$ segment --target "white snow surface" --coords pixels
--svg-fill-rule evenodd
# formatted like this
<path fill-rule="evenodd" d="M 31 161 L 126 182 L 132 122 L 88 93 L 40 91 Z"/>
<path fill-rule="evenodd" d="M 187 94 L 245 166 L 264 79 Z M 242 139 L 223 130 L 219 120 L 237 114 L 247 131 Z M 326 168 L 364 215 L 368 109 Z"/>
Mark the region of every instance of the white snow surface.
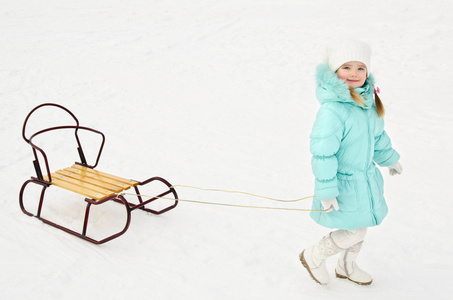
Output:
<path fill-rule="evenodd" d="M 2 193 L 0 200 L 0 296 L 5 299 L 451 299 L 453 290 L 452 223 L 451 216 L 453 129 L 451 97 L 448 93 L 453 45 L 452 1 L 443 0 L 394 1 L 221 0 L 151 0 L 3 1 L 0 12 L 1 173 Z M 371 70 L 375 76 L 386 111 L 386 129 L 402 158 L 403 175 L 392 177 L 383 169 L 386 197 L 390 211 L 382 225 L 370 228 L 357 263 L 374 277 L 374 283 L 366 288 L 334 277 L 335 258 L 326 262 L 333 278 L 328 286 L 317 285 L 298 261 L 298 254 L 330 231 L 314 223 L 306 212 L 223 207 L 182 202 L 173 210 L 158 216 L 134 210 L 130 227 L 124 235 L 103 245 L 94 245 L 22 214 L 18 202 L 20 186 L 34 174 L 31 149 L 21 137 L 22 123 L 30 110 L 43 102 L 61 103 L 75 113 L 82 125 L 103 131 L 108 139 L 97 169 L 140 181 L 157 175 L 177 184 L 242 191 L 286 200 L 313 195 L 313 177 L 310 164 L 309 135 L 319 104 L 315 97 L 315 66 L 322 62 L 325 43 L 340 37 L 355 37 L 371 43 L 374 53 Z M 80 230 L 85 205 L 82 197 L 52 186 L 47 190 L 43 216 Z M 284 204 L 238 195 L 177 188 L 182 199 L 279 207 Z M 100 206 L 93 214 L 89 232 L 95 235 L 119 227 L 124 220 L 120 204 Z M 55 169 L 66 167 L 76 161 L 63 137 L 49 140 Z M 35 212 L 40 190 L 32 185 L 26 191 L 26 208 Z M 34 121 L 34 126 L 64 120 L 55 112 Z M 311 208 L 311 199 L 284 207 Z"/>

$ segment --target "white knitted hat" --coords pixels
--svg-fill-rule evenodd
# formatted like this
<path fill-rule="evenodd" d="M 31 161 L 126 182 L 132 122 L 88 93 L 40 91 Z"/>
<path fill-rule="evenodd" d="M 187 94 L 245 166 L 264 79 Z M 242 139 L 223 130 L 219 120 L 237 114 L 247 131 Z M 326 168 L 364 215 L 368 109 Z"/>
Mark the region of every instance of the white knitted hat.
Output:
<path fill-rule="evenodd" d="M 328 45 L 326 49 L 327 61 L 330 68 L 335 73 L 339 67 L 345 63 L 351 61 L 357 61 L 361 62 L 365 64 L 369 74 L 371 59 L 371 47 L 367 44 L 360 41 L 347 39 L 334 42 Z"/>

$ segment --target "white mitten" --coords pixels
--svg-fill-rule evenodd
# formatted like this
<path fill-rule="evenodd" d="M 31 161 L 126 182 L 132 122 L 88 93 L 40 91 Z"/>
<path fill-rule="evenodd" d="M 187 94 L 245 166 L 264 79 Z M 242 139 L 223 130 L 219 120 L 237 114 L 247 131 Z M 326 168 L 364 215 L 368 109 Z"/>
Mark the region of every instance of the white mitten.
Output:
<path fill-rule="evenodd" d="M 397 174 L 401 174 L 402 172 L 402 165 L 398 162 L 397 162 L 391 166 L 387 167 L 389 168 L 389 173 L 392 177 L 393 176 Z"/>
<path fill-rule="evenodd" d="M 321 200 L 321 203 L 325 210 L 328 212 L 332 211 L 333 209 L 338 210 L 339 208 L 338 203 L 336 198 L 333 198 L 329 199 Z"/>

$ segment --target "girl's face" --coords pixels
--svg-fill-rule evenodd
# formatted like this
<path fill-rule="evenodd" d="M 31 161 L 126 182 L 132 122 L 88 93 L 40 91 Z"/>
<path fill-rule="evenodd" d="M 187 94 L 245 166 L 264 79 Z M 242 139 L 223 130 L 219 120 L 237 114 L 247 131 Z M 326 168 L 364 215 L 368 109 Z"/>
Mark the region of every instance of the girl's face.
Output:
<path fill-rule="evenodd" d="M 349 87 L 349 88 L 354 89 L 362 86 L 365 82 L 367 78 L 367 70 L 366 65 L 362 63 L 357 61 L 353 61 L 343 64 L 337 71 L 337 76 L 345 82 Z"/>

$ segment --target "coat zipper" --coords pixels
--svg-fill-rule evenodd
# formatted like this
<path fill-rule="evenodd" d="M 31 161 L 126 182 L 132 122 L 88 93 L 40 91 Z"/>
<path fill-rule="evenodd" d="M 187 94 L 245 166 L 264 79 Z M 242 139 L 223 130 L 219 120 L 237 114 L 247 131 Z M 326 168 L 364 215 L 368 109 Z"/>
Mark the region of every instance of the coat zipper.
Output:
<path fill-rule="evenodd" d="M 367 182 L 369 196 L 370 206 L 374 224 L 376 225 L 377 223 L 377 217 L 375 213 L 374 204 L 373 193 L 372 193 L 370 181 L 368 175 L 368 167 L 369 167 L 368 163 L 370 159 L 371 145 L 371 139 L 372 135 L 370 131 L 370 125 L 368 121 L 368 114 L 366 110 L 364 110 L 364 115 L 365 113 L 367 127 L 368 135 L 368 148 L 367 159 L 365 163 L 365 174 Z"/>

